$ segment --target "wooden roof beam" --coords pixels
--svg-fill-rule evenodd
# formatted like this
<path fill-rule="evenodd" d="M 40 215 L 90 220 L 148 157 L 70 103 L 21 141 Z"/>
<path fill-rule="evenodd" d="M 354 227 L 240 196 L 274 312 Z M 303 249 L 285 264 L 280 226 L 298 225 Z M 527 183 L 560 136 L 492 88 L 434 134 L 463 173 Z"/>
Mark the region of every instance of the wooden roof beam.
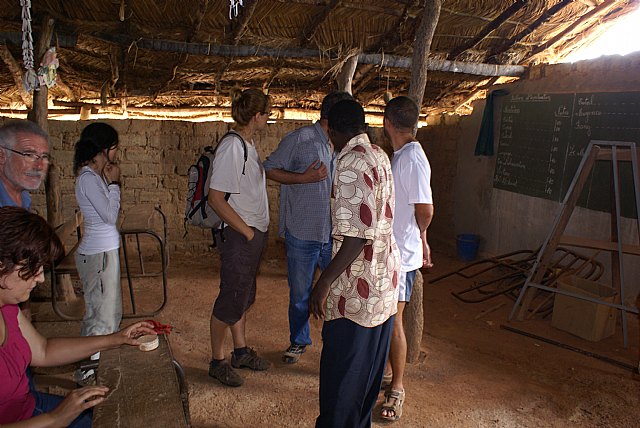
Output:
<path fill-rule="evenodd" d="M 304 29 L 302 34 L 300 38 L 300 46 L 304 48 L 309 45 L 316 32 L 332 11 L 336 9 L 340 4 L 340 0 L 330 0 L 328 4 L 323 8 L 322 12 L 315 17 L 311 24 Z"/>
<path fill-rule="evenodd" d="M 186 42 L 189 43 L 197 33 L 202 25 L 202 22 L 207 10 L 209 0 L 204 0 L 199 2 L 198 1 L 199 6 L 198 11 L 195 15 L 195 19 L 194 24 L 186 38 Z M 160 86 L 153 97 L 154 99 L 170 84 L 174 81 L 179 67 L 185 63 L 189 55 L 188 53 L 181 53 L 180 57 L 174 63 L 171 69 L 171 74 Z"/>
<path fill-rule="evenodd" d="M 439 19 L 442 1 L 440 0 L 432 0 L 426 2 L 422 14 L 421 20 L 417 30 L 411 69 L 411 80 L 408 96 L 414 100 L 420 106 L 422 106 L 427 80 L 428 62 L 428 58 L 433 37 Z"/>
<path fill-rule="evenodd" d="M 371 81 L 375 79 L 376 73 L 371 72 L 377 66 L 374 64 L 364 64 L 353 79 L 357 82 L 354 86 L 353 93 L 354 97 L 359 94 L 365 90 L 367 86 Z"/>
<path fill-rule="evenodd" d="M 20 66 L 11 53 L 5 44 L 0 44 L 0 56 L 9 69 L 14 81 L 15 86 L 23 103 L 27 109 L 30 109 L 32 105 L 32 99 L 30 94 L 24 89 L 24 85 L 22 79 L 23 74 Z"/>
<path fill-rule="evenodd" d="M 56 82 L 55 86 L 65 93 L 65 94 L 70 101 L 77 101 L 78 97 L 69 86 L 65 84 L 60 75 L 56 75 Z"/>
<path fill-rule="evenodd" d="M 564 30 L 559 33 L 551 39 L 535 48 L 531 53 L 531 57 L 535 56 L 552 47 L 570 34 L 580 25 L 586 21 L 595 17 L 606 13 L 620 2 L 620 0 L 605 0 L 604 2 L 584 14 L 576 20 Z"/>
<path fill-rule="evenodd" d="M 342 65 L 341 69 L 338 74 L 336 78 L 337 88 L 338 91 L 345 92 L 352 94 L 352 83 L 354 75 L 358 62 L 358 54 L 357 52 L 352 55 L 348 57 Z"/>
<path fill-rule="evenodd" d="M 214 45 L 207 43 L 191 43 L 167 40 L 140 38 L 135 40 L 135 44 L 140 49 L 145 49 L 163 52 L 188 53 L 196 55 L 224 57 L 230 59 L 234 57 L 256 57 L 289 58 L 320 58 L 324 56 L 330 59 L 336 59 L 336 57 L 316 49 L 274 48 L 263 46 L 253 46 L 241 45 L 237 46 L 221 45 Z M 427 58 L 427 65 L 429 70 L 487 76 L 519 76 L 524 73 L 525 67 L 518 65 L 507 65 L 480 63 L 473 63 Z M 362 53 L 358 55 L 358 64 L 373 64 L 387 67 L 406 68 L 411 68 L 412 58 L 394 55 Z M 118 43 L 125 38 L 129 43 L 134 42 L 121 35 L 111 34 L 102 34 L 97 37 L 106 41 Z"/>
<path fill-rule="evenodd" d="M 233 19 L 227 27 L 226 43 L 233 45 L 237 45 L 245 32 L 254 13 L 258 2 L 257 0 L 246 0 L 246 5 L 241 9 L 239 14 L 237 17 L 237 23 L 234 24 Z"/>
<path fill-rule="evenodd" d="M 456 48 L 448 54 L 447 59 L 454 60 L 462 53 L 474 47 L 483 40 L 491 33 L 511 17 L 526 4 L 526 0 L 516 0 L 511 6 L 504 11 L 496 18 L 484 27 L 475 37 L 464 44 Z"/>
<path fill-rule="evenodd" d="M 269 76 L 265 81 L 262 86 L 263 92 L 268 90 L 271 85 L 281 70 L 282 70 L 283 66 L 281 62 L 273 67 Z"/>
<path fill-rule="evenodd" d="M 543 12 L 539 18 L 522 31 L 511 38 L 504 45 L 499 45 L 497 49 L 492 49 L 488 55 L 488 62 L 493 63 L 498 63 L 498 55 L 507 51 L 517 43 L 533 32 L 539 27 L 551 19 L 554 15 L 565 7 L 574 2 L 576 0 L 561 0 L 561 1 Z"/>
<path fill-rule="evenodd" d="M 402 27 L 409 19 L 409 8 L 415 5 L 411 4 L 406 4 L 398 20 L 380 39 L 380 41 L 376 47 L 370 50 L 376 51 L 391 48 L 399 43 L 402 31 Z M 352 85 L 356 85 L 352 95 L 359 94 L 366 86 L 376 75 L 368 75 L 375 67 L 373 64 L 366 64 L 357 71 L 354 76 Z"/>

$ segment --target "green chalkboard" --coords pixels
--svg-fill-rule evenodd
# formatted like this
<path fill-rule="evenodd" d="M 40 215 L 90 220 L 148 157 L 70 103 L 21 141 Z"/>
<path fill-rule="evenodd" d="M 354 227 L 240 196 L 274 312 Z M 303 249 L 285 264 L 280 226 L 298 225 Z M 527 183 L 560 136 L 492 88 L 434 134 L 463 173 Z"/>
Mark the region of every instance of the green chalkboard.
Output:
<path fill-rule="evenodd" d="M 640 148 L 640 92 L 618 92 L 612 93 L 534 94 L 511 94 L 501 99 L 501 119 L 493 187 L 527 195 L 558 201 L 563 200 L 590 140 L 599 140 L 635 142 Z M 579 200 L 579 205 L 590 209 L 609 212 L 611 205 L 611 163 L 598 161 Z M 635 218 L 636 213 L 630 162 L 620 162 L 621 213 L 624 217 Z"/>

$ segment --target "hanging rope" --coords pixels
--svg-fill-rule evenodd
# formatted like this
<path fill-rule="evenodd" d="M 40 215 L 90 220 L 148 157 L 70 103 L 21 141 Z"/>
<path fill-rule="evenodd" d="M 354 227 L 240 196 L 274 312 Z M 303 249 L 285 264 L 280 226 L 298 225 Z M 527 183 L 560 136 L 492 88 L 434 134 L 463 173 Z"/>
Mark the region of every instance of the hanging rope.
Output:
<path fill-rule="evenodd" d="M 230 0 L 229 13 L 229 19 L 231 20 L 239 15 L 239 6 L 244 6 L 243 4 L 243 0 Z"/>
<path fill-rule="evenodd" d="M 30 0 L 19 0 L 22 8 L 22 47 L 23 61 L 24 65 L 27 70 L 33 69 L 34 65 L 33 48 L 33 41 L 31 25 L 31 16 L 30 12 L 31 2 Z"/>

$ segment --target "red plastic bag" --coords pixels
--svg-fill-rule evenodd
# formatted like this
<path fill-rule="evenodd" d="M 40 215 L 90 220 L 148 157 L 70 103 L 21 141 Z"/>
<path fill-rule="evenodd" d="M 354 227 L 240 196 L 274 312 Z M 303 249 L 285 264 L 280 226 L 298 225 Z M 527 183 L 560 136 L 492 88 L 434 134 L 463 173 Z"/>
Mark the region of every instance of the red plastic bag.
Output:
<path fill-rule="evenodd" d="M 144 321 L 147 322 L 153 325 L 153 327 L 154 331 L 158 334 L 170 334 L 172 329 L 175 328 L 171 325 L 167 324 L 163 324 L 159 322 L 152 319 L 148 319 Z"/>

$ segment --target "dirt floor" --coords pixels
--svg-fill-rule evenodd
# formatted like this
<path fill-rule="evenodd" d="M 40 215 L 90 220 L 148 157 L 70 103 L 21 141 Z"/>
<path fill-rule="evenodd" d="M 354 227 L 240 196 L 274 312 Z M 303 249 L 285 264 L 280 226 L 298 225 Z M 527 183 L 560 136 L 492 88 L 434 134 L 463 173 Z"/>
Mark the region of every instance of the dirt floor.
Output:
<path fill-rule="evenodd" d="M 405 380 L 407 396 L 402 419 L 393 425 L 405 427 L 637 427 L 640 416 L 640 376 L 627 369 L 500 328 L 504 324 L 577 347 L 635 367 L 638 363 L 638 317 L 629 317 L 629 346 L 624 350 L 619 327 L 615 336 L 593 344 L 552 328 L 548 318 L 506 323 L 513 301 L 502 295 L 482 303 L 468 304 L 455 299 L 450 293 L 471 285 L 468 281 L 450 278 L 428 285 L 429 280 L 460 266 L 461 262 L 441 254 L 434 254 L 435 267 L 425 275 L 425 327 L 421 355 L 417 362 L 408 365 Z M 210 357 L 209 328 L 210 309 L 217 293 L 217 254 L 211 253 L 195 262 L 173 257 L 169 270 L 169 303 L 156 319 L 176 326 L 169 338 L 174 354 L 184 367 L 189 385 L 191 422 L 194 427 L 312 427 L 318 410 L 318 380 L 321 322 L 311 321 L 314 344 L 296 365 L 286 365 L 279 360 L 288 343 L 286 266 L 281 259 L 265 259 L 259 278 L 257 302 L 248 316 L 247 334 L 250 345 L 273 362 L 273 368 L 266 372 L 241 371 L 245 379 L 244 387 L 229 389 L 208 377 L 207 368 Z M 46 334 L 76 334 L 78 323 L 52 323 L 44 321 L 52 316 L 43 303 L 34 315 L 38 328 Z M 159 282 L 157 278 L 142 286 L 143 292 L 151 295 Z M 379 419 L 380 400 L 374 410 L 374 426 L 387 425 Z M 39 371 L 41 382 L 51 381 Z M 137 298 L 143 305 L 152 299 Z"/>

